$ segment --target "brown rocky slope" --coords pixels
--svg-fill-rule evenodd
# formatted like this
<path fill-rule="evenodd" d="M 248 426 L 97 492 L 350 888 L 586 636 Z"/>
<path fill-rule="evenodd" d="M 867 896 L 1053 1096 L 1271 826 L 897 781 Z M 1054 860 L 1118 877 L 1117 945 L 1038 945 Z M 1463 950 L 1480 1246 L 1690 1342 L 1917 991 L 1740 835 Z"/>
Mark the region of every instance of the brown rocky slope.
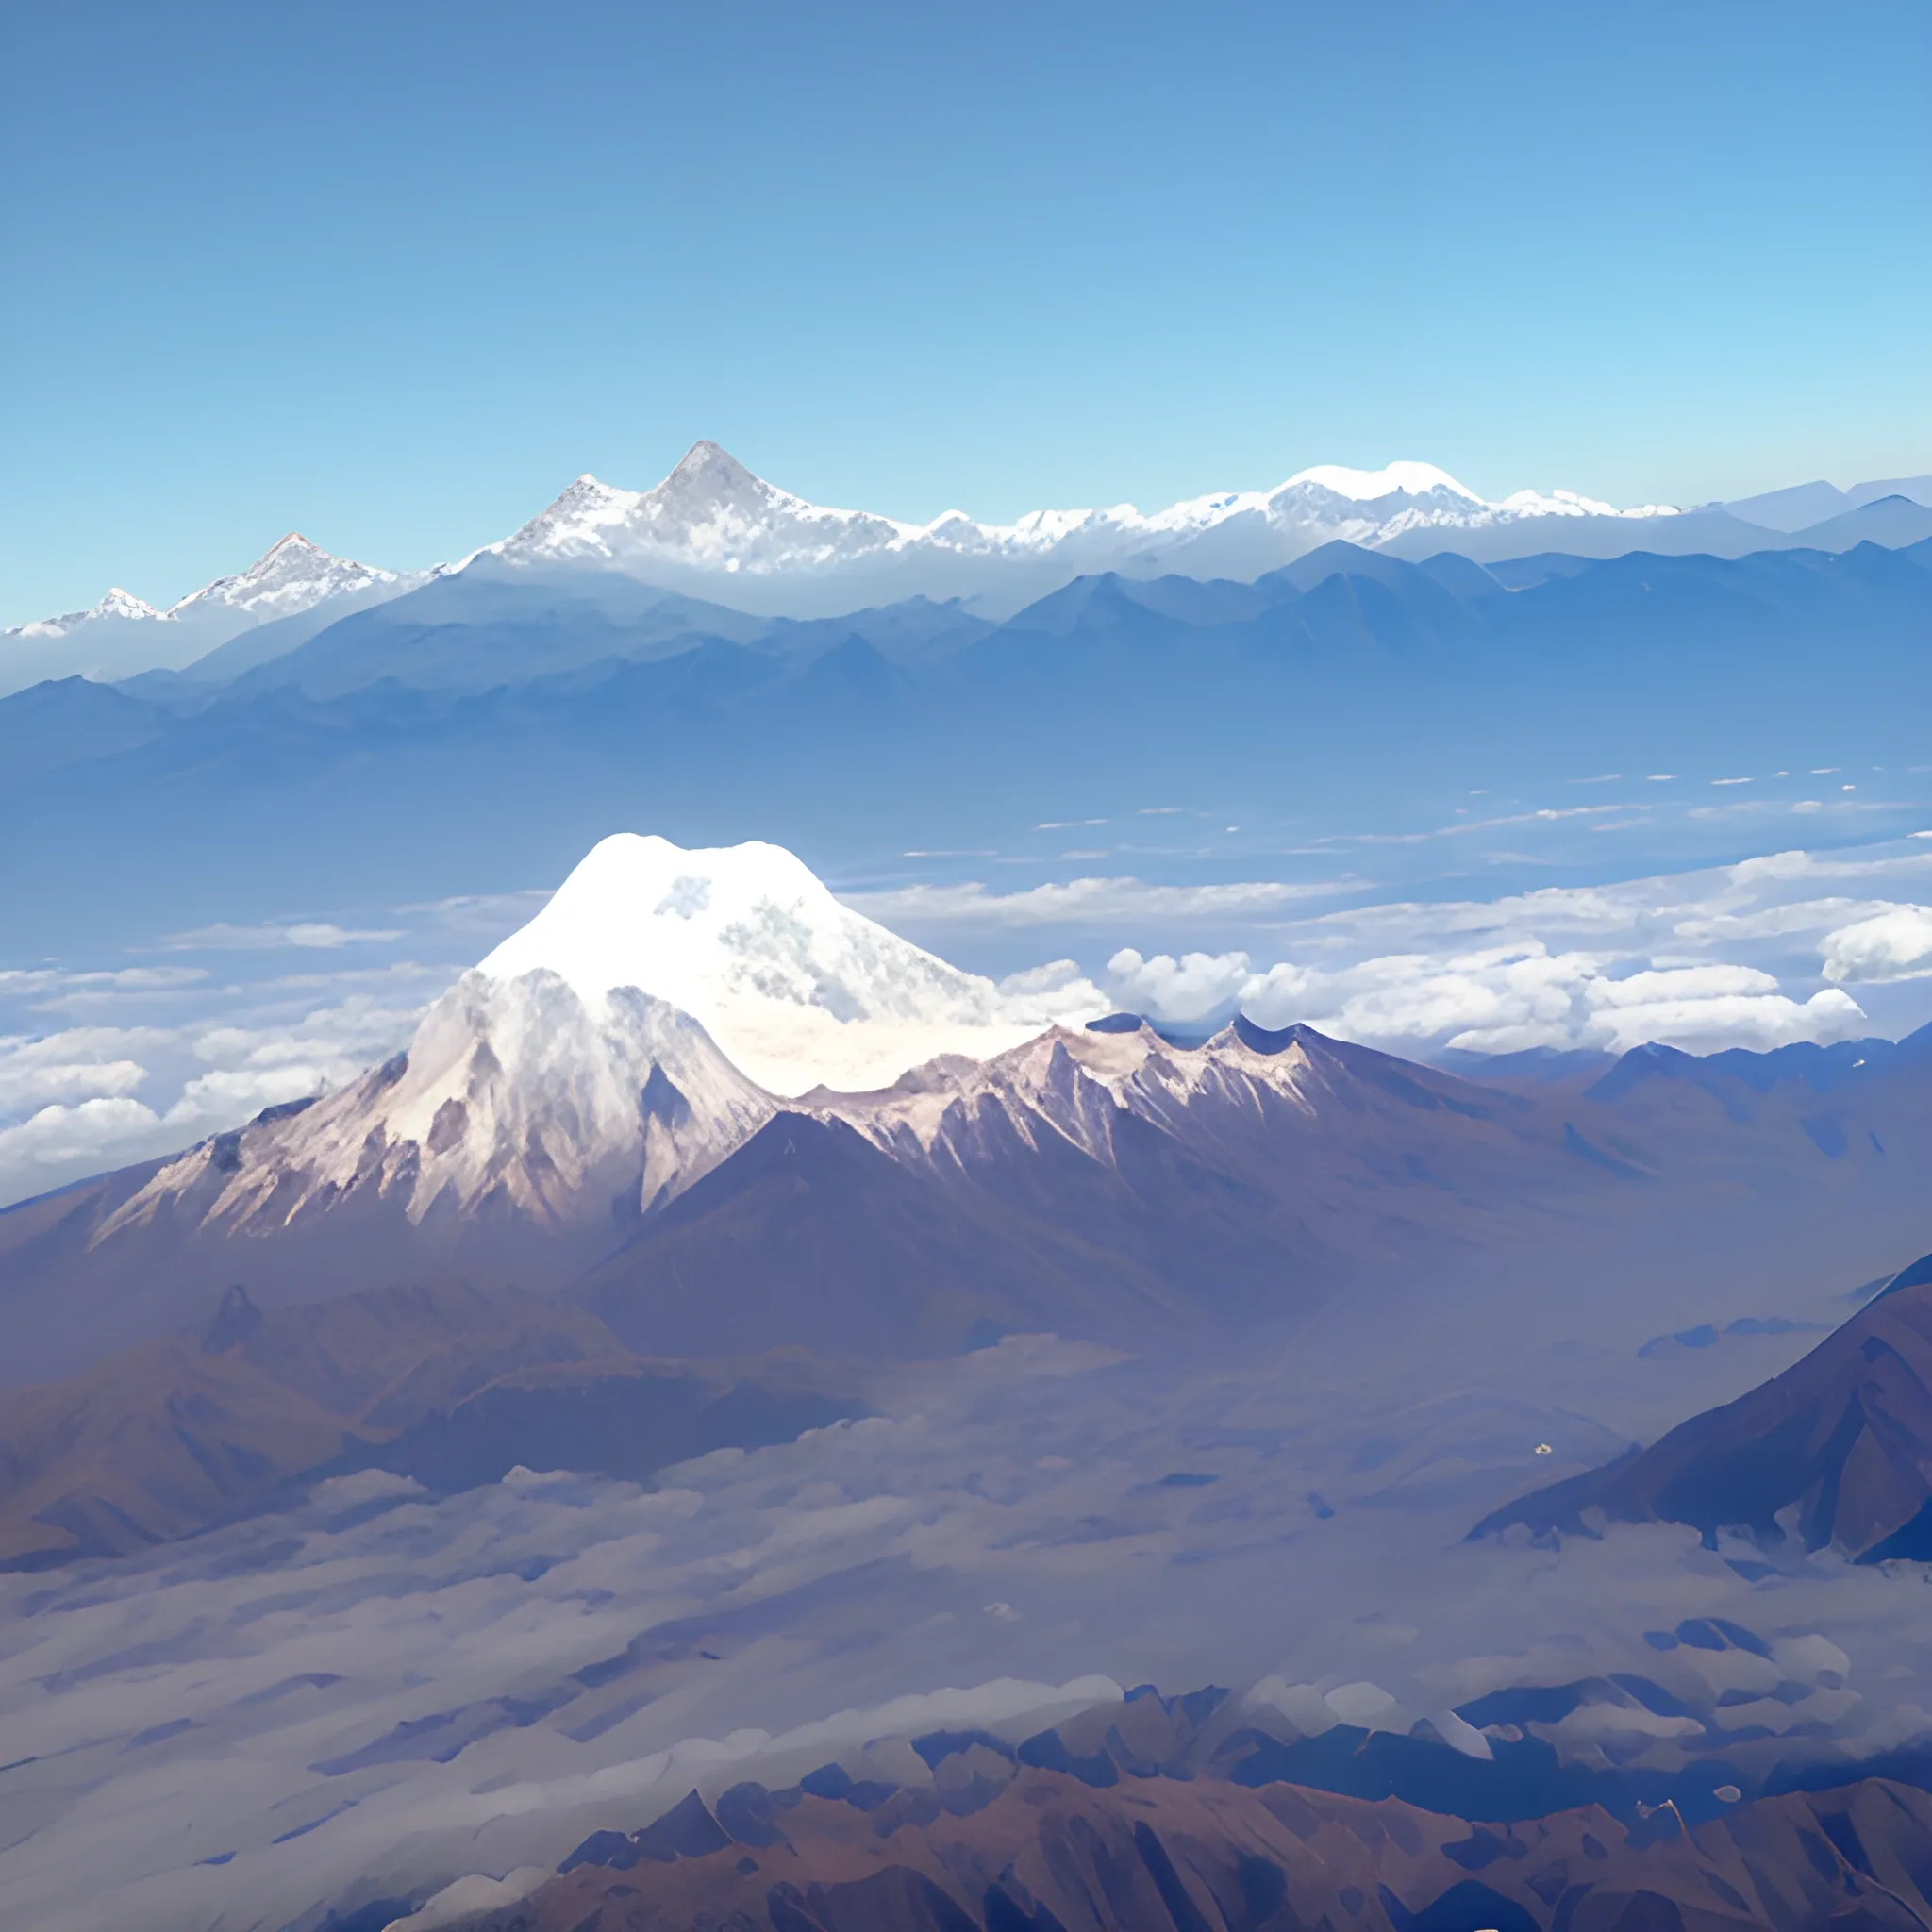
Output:
<path fill-rule="evenodd" d="M 930 1789 L 879 1798 L 860 1786 L 774 1793 L 741 1785 L 708 1807 L 695 1795 L 640 1834 L 599 1833 L 569 1869 L 519 1904 L 464 1921 L 464 1932 L 1715 1932 L 1740 1927 L 1913 1928 L 1932 1922 L 1932 1797 L 1876 1778 L 1834 1792 L 1759 1799 L 1686 1833 L 1667 1807 L 1630 1831 L 1595 1807 L 1513 1824 L 1477 1824 L 1388 1799 L 1373 1802 L 1280 1785 L 1255 1790 L 1206 1778 L 1094 1788 L 1065 1773 L 966 1763 Z"/>

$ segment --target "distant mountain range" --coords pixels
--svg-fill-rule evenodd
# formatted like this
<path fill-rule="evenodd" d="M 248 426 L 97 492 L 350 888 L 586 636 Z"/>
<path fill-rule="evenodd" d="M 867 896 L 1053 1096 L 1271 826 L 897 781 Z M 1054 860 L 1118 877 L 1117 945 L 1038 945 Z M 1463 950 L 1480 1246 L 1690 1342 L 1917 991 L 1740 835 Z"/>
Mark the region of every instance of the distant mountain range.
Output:
<path fill-rule="evenodd" d="M 1597 558 L 1633 551 L 1728 556 L 1790 545 L 1838 551 L 1866 540 L 1898 546 L 1932 535 L 1932 476 L 1866 484 L 1842 492 L 1822 482 L 1730 505 L 1619 508 L 1563 491 L 1487 501 L 1432 464 L 1399 461 L 1374 473 L 1317 465 L 1272 490 L 1196 497 L 1147 515 L 1131 507 L 1029 512 L 1009 525 L 986 525 L 952 510 L 924 525 L 812 504 L 758 477 L 712 442 L 698 442 L 662 482 L 646 491 L 625 491 L 585 475 L 513 535 L 453 563 L 405 575 L 338 558 L 291 533 L 248 569 L 193 592 L 164 611 L 116 587 L 92 608 L 0 632 L 0 692 L 72 673 L 108 678 L 188 666 L 241 634 L 270 626 L 251 659 L 290 648 L 326 621 L 487 559 L 516 572 L 619 573 L 643 583 L 768 616 L 824 617 L 913 597 L 966 600 L 978 614 L 1002 618 L 1081 575 L 1255 578 L 1330 541 L 1347 541 L 1419 559 L 1444 550 L 1492 561 L 1551 550 Z"/>
<path fill-rule="evenodd" d="M 1014 826 L 1178 803 L 1294 812 L 1308 833 L 1413 831 L 1418 798 L 1497 785 L 1553 787 L 1597 773 L 1762 773 L 1850 763 L 1904 770 L 1924 761 L 1917 723 L 1932 694 L 1923 641 L 1932 618 L 1932 541 L 1906 547 L 1757 553 L 1747 558 L 1541 558 L 1492 571 L 1453 556 L 1418 563 L 1337 542 L 1254 581 L 1084 576 L 997 625 L 958 606 L 916 599 L 833 620 L 762 619 L 585 567 L 558 576 L 490 560 L 326 624 L 325 605 L 282 625 L 317 626 L 258 657 L 275 625 L 241 636 L 189 674 L 156 673 L 116 687 L 70 677 L 0 699 L 0 891 L 34 911 L 33 955 L 109 939 L 372 896 L 400 904 L 557 877 L 611 826 L 652 824 L 689 842 L 754 838 L 774 824 L 816 853 L 874 852 L 882 797 L 893 800 L 891 849 L 995 846 Z"/>
<path fill-rule="evenodd" d="M 0 632 L 0 691 L 12 691 L 51 676 L 81 675 L 108 680 L 149 670 L 183 668 L 242 632 L 270 631 L 292 643 L 327 622 L 423 583 L 427 574 L 404 575 L 333 556 L 291 531 L 244 571 L 214 580 L 163 610 L 116 586 L 92 607 Z"/>

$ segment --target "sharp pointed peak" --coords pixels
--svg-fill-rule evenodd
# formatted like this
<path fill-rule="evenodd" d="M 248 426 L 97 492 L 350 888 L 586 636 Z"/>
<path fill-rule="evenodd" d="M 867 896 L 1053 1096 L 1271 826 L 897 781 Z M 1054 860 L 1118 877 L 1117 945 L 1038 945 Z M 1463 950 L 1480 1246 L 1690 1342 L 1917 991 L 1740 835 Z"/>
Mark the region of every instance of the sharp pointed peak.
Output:
<path fill-rule="evenodd" d="M 277 539 L 242 573 L 237 574 L 235 581 L 250 581 L 278 566 L 312 562 L 324 565 L 342 565 L 351 569 L 364 568 L 351 560 L 336 558 L 298 531 L 291 530 Z"/>
<path fill-rule="evenodd" d="M 170 612 L 226 606 L 244 611 L 268 610 L 282 614 L 308 607 L 340 591 L 394 580 L 391 573 L 329 553 L 298 531 L 288 531 L 242 571 L 214 580 L 176 602 Z"/>
<path fill-rule="evenodd" d="M 695 441 L 669 474 L 660 488 L 699 486 L 721 491 L 758 485 L 761 480 L 721 445 L 708 439 Z"/>
<path fill-rule="evenodd" d="M 689 448 L 675 468 L 679 470 L 723 463 L 741 468 L 735 458 L 719 443 L 709 439 L 698 439 Z"/>
<path fill-rule="evenodd" d="M 146 600 L 117 585 L 110 588 L 92 608 L 91 615 L 120 615 L 134 618 L 158 618 L 163 613 Z"/>
<path fill-rule="evenodd" d="M 113 586 L 92 606 L 7 629 L 3 634 L 9 637 L 42 638 L 65 636 L 75 627 L 108 619 L 129 621 L 164 619 L 166 613 L 120 586 Z"/>

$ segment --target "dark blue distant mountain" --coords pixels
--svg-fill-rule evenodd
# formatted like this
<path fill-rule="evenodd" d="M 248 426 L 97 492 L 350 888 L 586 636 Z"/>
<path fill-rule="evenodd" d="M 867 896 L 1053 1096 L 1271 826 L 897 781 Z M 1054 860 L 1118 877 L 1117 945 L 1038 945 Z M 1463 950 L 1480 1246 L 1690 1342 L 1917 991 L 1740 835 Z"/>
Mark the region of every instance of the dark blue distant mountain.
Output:
<path fill-rule="evenodd" d="M 1918 543 L 1932 536 L 1932 508 L 1903 494 L 1890 494 L 1864 504 L 1799 532 L 1798 541 L 1808 547 L 1840 551 L 1867 541 L 1894 548 Z"/>
<path fill-rule="evenodd" d="M 169 709 L 105 684 L 75 676 L 41 683 L 0 702 L 0 786 L 25 786 L 62 765 L 131 750 L 161 735 L 174 721 Z"/>
<path fill-rule="evenodd" d="M 770 834 L 824 854 L 874 850 L 882 801 L 891 800 L 895 845 L 980 846 L 1002 828 L 1067 814 L 1123 814 L 1175 797 L 1253 802 L 1320 830 L 1411 824 L 1417 800 L 1494 782 L 1549 786 L 1596 771 L 1801 769 L 1848 754 L 1873 765 L 1921 763 L 1932 681 L 1932 542 L 1894 551 L 1865 543 L 1840 555 L 1796 549 L 1736 558 L 1635 555 L 1558 570 L 1514 592 L 1467 562 L 1418 564 L 1341 544 L 1254 583 L 1081 578 L 996 626 L 930 602 L 788 626 L 624 584 L 448 579 L 343 621 L 194 703 L 76 685 L 39 687 L 0 703 L 0 805 L 10 833 L 0 855 L 0 893 L 37 909 L 31 952 L 152 918 L 173 930 L 262 907 L 504 888 L 555 875 L 612 827 L 647 825 L 695 844 Z"/>
<path fill-rule="evenodd" d="M 1786 1084 L 1801 1084 L 1819 1094 L 1859 1084 L 1874 1085 L 1904 1068 L 1932 1069 L 1932 1026 L 1926 1026 L 1899 1041 L 1874 1038 L 1821 1044 L 1805 1041 L 1761 1053 L 1737 1048 L 1697 1057 L 1662 1043 L 1650 1043 L 1631 1050 L 1588 1090 L 1588 1097 L 1605 1104 L 1614 1103 L 1640 1087 L 1653 1082 L 1682 1083 L 1722 1095 L 1739 1089 L 1765 1094 Z"/>

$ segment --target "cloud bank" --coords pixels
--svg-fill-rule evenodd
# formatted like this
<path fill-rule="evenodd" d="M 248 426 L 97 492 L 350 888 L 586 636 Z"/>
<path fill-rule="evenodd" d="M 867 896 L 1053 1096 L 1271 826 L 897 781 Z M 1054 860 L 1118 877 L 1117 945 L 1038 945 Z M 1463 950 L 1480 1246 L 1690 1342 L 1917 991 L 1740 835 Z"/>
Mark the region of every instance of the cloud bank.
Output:
<path fill-rule="evenodd" d="M 1244 952 L 1145 957 L 1127 947 L 1109 960 L 1106 985 L 1116 1006 L 1167 1023 L 1198 1024 L 1240 1010 L 1264 1027 L 1305 1022 L 1336 1037 L 1407 1049 L 1437 1047 L 1489 1053 L 1591 1046 L 1618 1053 L 1655 1040 L 1700 1052 L 1736 1046 L 1759 1049 L 1858 1036 L 1866 1017 L 1852 996 L 1830 987 L 1801 1002 L 1785 995 L 1771 974 L 1737 965 L 1701 965 L 1616 973 L 1613 963 L 1584 952 L 1553 953 L 1534 942 L 1442 958 L 1421 954 L 1385 955 L 1334 972 L 1282 962 L 1259 970 Z"/>

